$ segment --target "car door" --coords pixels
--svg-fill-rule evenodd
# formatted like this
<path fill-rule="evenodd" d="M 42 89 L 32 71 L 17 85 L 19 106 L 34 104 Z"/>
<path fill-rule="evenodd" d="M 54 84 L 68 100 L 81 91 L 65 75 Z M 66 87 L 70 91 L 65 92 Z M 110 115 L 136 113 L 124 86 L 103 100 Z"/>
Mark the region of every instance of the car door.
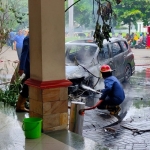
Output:
<path fill-rule="evenodd" d="M 110 43 L 111 51 L 111 57 L 113 62 L 112 62 L 114 66 L 115 70 L 115 76 L 119 79 L 121 79 L 124 72 L 124 66 L 123 68 L 124 64 L 123 66 L 124 63 L 123 50 L 119 43 L 120 42 L 112 42 L 114 43 Z"/>
<path fill-rule="evenodd" d="M 102 48 L 101 51 L 100 50 L 97 56 L 97 58 L 99 65 L 100 68 L 102 66 L 100 65 L 106 64 L 110 66 L 113 71 L 115 69 L 112 58 L 109 56 L 111 56 L 110 53 L 110 49 L 108 45 L 108 44 L 102 46 L 104 47 Z M 115 72 L 113 72 L 113 75 L 115 75 Z"/>
<path fill-rule="evenodd" d="M 128 61 L 128 56 L 129 52 L 128 49 L 129 49 L 128 45 L 126 41 L 120 41 L 121 46 L 123 50 L 123 54 L 124 64 L 124 69 Z"/>

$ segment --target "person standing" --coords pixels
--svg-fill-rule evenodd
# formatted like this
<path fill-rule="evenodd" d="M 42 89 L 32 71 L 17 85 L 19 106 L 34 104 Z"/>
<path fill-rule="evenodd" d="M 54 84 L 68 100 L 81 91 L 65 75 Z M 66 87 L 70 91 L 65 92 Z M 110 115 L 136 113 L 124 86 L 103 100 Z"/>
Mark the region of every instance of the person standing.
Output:
<path fill-rule="evenodd" d="M 14 33 L 12 29 L 11 28 L 9 35 L 8 35 L 9 47 L 10 45 L 13 51 L 14 49 L 14 40 L 16 35 L 15 32 Z"/>
<path fill-rule="evenodd" d="M 20 60 L 22 50 L 23 42 L 23 41 L 25 37 L 23 33 L 22 34 L 22 30 L 19 30 L 16 36 L 15 35 L 14 44 L 14 50 L 18 51 L 17 52 L 18 58 Z"/>
<path fill-rule="evenodd" d="M 22 30 L 19 30 L 17 35 L 15 36 L 14 41 L 14 50 L 18 50 L 17 51 L 18 58 L 20 62 L 20 60 L 22 50 L 24 37 L 25 37 L 23 33 L 22 34 Z M 13 84 L 15 82 L 16 78 L 17 77 L 18 77 L 19 63 L 18 61 L 18 63 L 17 67 L 16 67 L 13 75 L 11 79 L 11 84 Z"/>
<path fill-rule="evenodd" d="M 132 40 L 129 34 L 127 32 L 125 39 L 126 39 L 128 44 L 130 45 L 130 44 Z"/>
<path fill-rule="evenodd" d="M 134 46 L 137 45 L 137 42 L 139 38 L 138 37 L 136 33 L 135 32 L 133 40 L 133 44 Z"/>
<path fill-rule="evenodd" d="M 117 35 L 118 38 L 123 38 L 122 33 L 118 33 L 118 37 Z"/>
<path fill-rule="evenodd" d="M 23 32 L 24 36 L 26 37 L 28 34 L 29 30 L 28 29 L 24 29 Z"/>
<path fill-rule="evenodd" d="M 29 35 L 25 37 L 23 41 L 23 46 L 21 55 L 20 60 L 20 62 L 18 74 L 19 74 L 21 77 L 24 72 L 25 76 L 22 81 L 22 88 L 20 92 L 20 94 L 18 98 L 18 100 L 16 104 L 16 112 L 29 112 L 29 109 L 25 108 L 25 103 L 27 99 L 29 94 L 29 90 L 28 85 L 25 84 L 25 82 L 29 77 L 30 79 L 30 65 L 29 50 Z"/>

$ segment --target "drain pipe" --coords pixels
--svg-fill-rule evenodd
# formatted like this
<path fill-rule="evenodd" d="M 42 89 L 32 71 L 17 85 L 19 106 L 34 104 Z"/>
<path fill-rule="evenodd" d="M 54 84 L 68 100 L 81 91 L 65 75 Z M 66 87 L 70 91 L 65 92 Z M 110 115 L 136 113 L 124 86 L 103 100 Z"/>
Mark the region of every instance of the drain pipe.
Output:
<path fill-rule="evenodd" d="M 81 102 L 71 102 L 70 116 L 69 125 L 69 130 L 80 135 L 82 135 L 83 125 L 84 119 L 84 115 L 80 115 L 79 112 L 80 109 L 84 109 L 85 105 L 85 103 Z"/>

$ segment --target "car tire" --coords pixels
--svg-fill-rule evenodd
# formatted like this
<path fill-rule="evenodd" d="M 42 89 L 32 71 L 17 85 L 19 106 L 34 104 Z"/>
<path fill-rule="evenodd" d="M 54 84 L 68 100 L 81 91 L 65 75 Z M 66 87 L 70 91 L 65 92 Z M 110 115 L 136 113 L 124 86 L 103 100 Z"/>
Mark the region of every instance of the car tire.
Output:
<path fill-rule="evenodd" d="M 125 68 L 124 75 L 125 73 L 124 80 L 126 82 L 128 82 L 130 77 L 131 77 L 132 73 L 132 70 L 130 64 L 127 64 Z"/>

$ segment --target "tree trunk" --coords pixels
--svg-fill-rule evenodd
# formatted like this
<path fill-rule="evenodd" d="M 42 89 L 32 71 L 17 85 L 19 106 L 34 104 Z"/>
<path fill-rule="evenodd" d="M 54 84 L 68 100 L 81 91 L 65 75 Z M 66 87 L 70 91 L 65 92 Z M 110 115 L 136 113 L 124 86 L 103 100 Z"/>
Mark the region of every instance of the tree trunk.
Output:
<path fill-rule="evenodd" d="M 2 43 L 0 41 L 0 54 L 2 50 Z"/>
<path fill-rule="evenodd" d="M 129 34 L 130 36 L 131 28 L 131 22 L 129 22 L 128 26 L 129 24 Z"/>

